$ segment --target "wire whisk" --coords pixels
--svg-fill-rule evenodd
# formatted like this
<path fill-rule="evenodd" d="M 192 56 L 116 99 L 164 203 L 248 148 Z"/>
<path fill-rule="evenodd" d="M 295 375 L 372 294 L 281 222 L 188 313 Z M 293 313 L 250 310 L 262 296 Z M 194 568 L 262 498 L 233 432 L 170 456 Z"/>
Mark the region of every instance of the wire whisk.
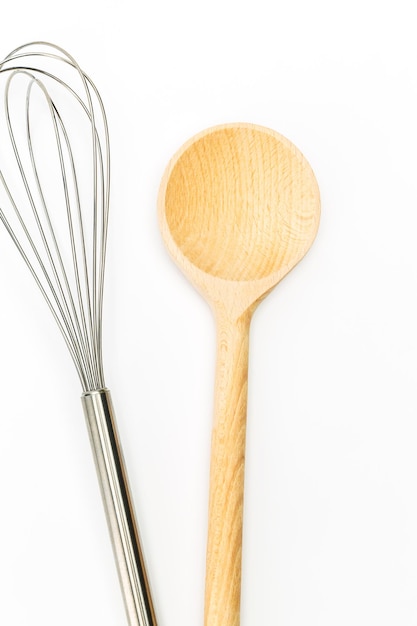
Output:
<path fill-rule="evenodd" d="M 36 282 L 62 334 L 76 368 L 83 391 L 82 399 L 129 622 L 130 626 L 156 626 L 156 622 L 123 457 L 116 426 L 110 394 L 105 385 L 102 349 L 102 320 L 105 266 L 109 213 L 110 181 L 110 153 L 108 125 L 102 100 L 95 85 L 70 54 L 58 46 L 45 42 L 36 42 L 16 48 L 0 64 L 0 84 L 3 94 L 3 107 L 0 111 L 0 219 Z"/>

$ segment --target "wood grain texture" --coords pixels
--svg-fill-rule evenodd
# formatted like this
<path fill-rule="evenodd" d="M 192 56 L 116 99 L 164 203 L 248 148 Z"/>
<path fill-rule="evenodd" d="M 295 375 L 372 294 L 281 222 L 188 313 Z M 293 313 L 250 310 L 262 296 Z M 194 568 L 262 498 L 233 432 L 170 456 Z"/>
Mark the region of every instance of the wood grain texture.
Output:
<path fill-rule="evenodd" d="M 209 508 L 209 521 L 206 566 L 205 625 L 239 626 L 240 606 L 244 483 L 247 399 L 248 360 L 250 313 L 244 313 L 238 320 L 231 320 L 224 316 L 219 316 L 217 320 L 217 358 L 214 417 L 212 436 Z"/>
<path fill-rule="evenodd" d="M 205 626 L 239 626 L 246 415 L 249 329 L 251 317 L 257 305 L 282 278 L 301 260 L 312 244 L 319 224 L 320 203 L 318 186 L 309 164 L 294 145 L 275 131 L 250 124 L 229 124 L 204 131 L 185 144 L 170 162 L 162 181 L 158 200 L 160 226 L 165 243 L 174 260 L 213 308 L 217 324 L 218 349 L 210 482 L 209 524 L 206 578 Z"/>

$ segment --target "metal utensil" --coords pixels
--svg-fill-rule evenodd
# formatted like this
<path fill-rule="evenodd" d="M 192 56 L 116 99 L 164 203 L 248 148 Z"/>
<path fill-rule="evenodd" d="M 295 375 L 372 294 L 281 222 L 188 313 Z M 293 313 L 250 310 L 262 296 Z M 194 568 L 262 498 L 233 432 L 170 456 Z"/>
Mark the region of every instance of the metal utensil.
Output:
<path fill-rule="evenodd" d="M 44 42 L 35 42 L 17 48 L 0 63 L 0 77 L 5 103 L 0 116 L 0 219 L 21 255 L 46 301 L 68 347 L 82 385 L 82 400 L 127 614 L 130 626 L 156 626 L 156 622 L 127 475 L 109 391 L 105 385 L 102 354 L 102 318 L 104 277 L 109 208 L 110 173 L 109 135 L 104 107 L 97 88 L 72 57 L 60 47 Z"/>

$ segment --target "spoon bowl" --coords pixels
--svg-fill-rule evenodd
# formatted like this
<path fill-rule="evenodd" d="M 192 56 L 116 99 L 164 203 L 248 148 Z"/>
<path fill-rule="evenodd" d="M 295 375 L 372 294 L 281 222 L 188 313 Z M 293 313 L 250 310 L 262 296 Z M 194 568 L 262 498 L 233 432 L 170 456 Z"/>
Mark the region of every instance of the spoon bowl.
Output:
<path fill-rule="evenodd" d="M 240 622 L 240 596 L 246 414 L 249 327 L 253 312 L 259 303 L 269 292 L 305 255 L 314 240 L 319 223 L 320 203 L 318 186 L 310 166 L 299 150 L 288 140 L 273 130 L 250 124 L 229 124 L 208 129 L 187 142 L 170 161 L 161 184 L 159 196 L 159 219 L 163 238 L 173 259 L 214 309 L 217 325 L 217 363 L 210 480 L 209 522 L 206 575 L 205 626 L 238 626 Z"/>
<path fill-rule="evenodd" d="M 309 249 L 316 234 L 319 221 L 319 191 L 314 175 L 307 161 L 292 143 L 274 131 L 251 124 L 229 124 L 204 131 L 186 143 L 172 159 L 162 181 L 159 198 L 159 213 L 162 232 L 169 251 L 184 272 L 212 304 L 218 300 L 218 290 L 227 290 L 226 280 L 232 291 L 249 292 L 249 298 L 260 297 L 283 278 L 301 259 Z"/>

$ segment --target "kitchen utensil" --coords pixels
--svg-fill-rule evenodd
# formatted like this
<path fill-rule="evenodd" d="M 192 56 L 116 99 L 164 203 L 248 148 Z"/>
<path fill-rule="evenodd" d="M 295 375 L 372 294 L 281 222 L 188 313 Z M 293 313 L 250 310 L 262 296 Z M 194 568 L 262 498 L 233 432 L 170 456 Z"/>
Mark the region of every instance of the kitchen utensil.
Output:
<path fill-rule="evenodd" d="M 320 204 L 317 182 L 307 161 L 292 143 L 274 131 L 251 124 L 228 124 L 207 130 L 188 141 L 171 160 L 163 178 L 159 195 L 159 217 L 163 239 L 175 262 L 211 305 L 217 322 L 217 364 L 212 445 L 206 579 L 205 626 L 238 626 L 240 619 L 241 564 L 249 326 L 253 312 L 259 303 L 270 291 L 302 258 L 311 246 L 318 228 Z"/>
<path fill-rule="evenodd" d="M 4 98 L 0 129 L 0 218 L 30 271 L 47 303 L 69 349 L 82 385 L 82 400 L 127 614 L 130 626 L 155 626 L 156 622 L 140 542 L 132 499 L 109 390 L 105 386 L 102 356 L 102 317 L 104 276 L 109 204 L 110 161 L 108 128 L 103 104 L 96 87 L 71 56 L 61 48 L 45 42 L 35 42 L 16 49 L 0 63 L 0 77 Z"/>

